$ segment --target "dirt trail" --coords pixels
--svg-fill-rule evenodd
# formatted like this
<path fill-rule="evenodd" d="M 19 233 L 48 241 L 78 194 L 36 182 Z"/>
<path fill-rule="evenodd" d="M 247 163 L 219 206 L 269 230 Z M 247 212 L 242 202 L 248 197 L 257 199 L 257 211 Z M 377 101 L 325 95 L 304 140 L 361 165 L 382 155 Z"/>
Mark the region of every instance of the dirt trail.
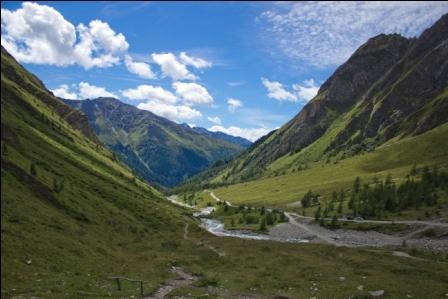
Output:
<path fill-rule="evenodd" d="M 144 299 L 162 299 L 174 290 L 191 284 L 198 280 L 198 277 L 191 274 L 185 272 L 180 268 L 176 267 L 172 267 L 171 271 L 177 274 L 179 278 L 172 279 L 166 282 L 162 285 L 160 287 L 154 294 L 153 296 L 148 297 L 144 297 Z"/>

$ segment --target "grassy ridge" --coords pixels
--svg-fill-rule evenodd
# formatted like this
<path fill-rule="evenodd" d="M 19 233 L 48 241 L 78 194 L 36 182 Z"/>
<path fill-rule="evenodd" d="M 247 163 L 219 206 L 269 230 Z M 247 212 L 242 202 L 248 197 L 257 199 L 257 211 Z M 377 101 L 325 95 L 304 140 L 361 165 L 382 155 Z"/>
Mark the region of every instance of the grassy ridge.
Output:
<path fill-rule="evenodd" d="M 396 179 L 404 178 L 414 163 L 421 165 L 438 165 L 442 167 L 448 167 L 448 143 L 445 138 L 448 134 L 448 123 L 423 134 L 397 141 L 392 140 L 372 152 L 365 153 L 341 160 L 334 160 L 327 163 L 323 161 L 308 163 L 308 168 L 298 171 L 293 167 L 286 169 L 284 174 L 269 177 L 216 189 L 215 193 L 221 198 L 237 204 L 243 203 L 270 206 L 285 205 L 300 200 L 308 190 L 316 191 L 325 197 L 329 198 L 332 191 L 350 187 L 357 175 L 366 180 L 376 177 L 384 177 L 389 173 Z M 288 157 L 292 163 L 295 159 L 294 155 Z M 287 162 L 281 161 L 282 165 Z"/>

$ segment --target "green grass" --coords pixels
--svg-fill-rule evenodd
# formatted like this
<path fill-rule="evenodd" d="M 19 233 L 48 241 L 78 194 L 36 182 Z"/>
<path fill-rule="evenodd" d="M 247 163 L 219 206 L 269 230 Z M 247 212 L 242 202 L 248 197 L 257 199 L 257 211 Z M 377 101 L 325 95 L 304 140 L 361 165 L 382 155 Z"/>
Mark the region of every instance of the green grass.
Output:
<path fill-rule="evenodd" d="M 43 103 L 38 95 L 43 92 L 34 80 L 2 52 L 2 80 L 1 111 L 2 115 L 1 226 L 1 297 L 84 298 L 88 297 L 107 298 L 139 296 L 138 284 L 125 283 L 121 292 L 117 291 L 115 283 L 109 276 L 123 276 L 144 280 L 144 293 L 148 295 L 173 276 L 169 270 L 172 265 L 182 266 L 184 270 L 199 275 L 200 281 L 192 286 L 175 291 L 179 294 L 203 294 L 210 291 L 209 286 L 222 297 L 231 298 L 244 294 L 253 294 L 268 298 L 282 295 L 294 298 L 308 298 L 317 294 L 309 289 L 315 282 L 318 286 L 318 298 L 346 298 L 352 295 L 366 296 L 368 290 L 384 289 L 388 298 L 405 298 L 408 291 L 416 298 L 439 298 L 446 292 L 448 277 L 445 263 L 448 258 L 427 256 L 428 260 L 405 260 L 392 256 L 388 250 L 353 249 L 309 244 L 287 244 L 214 237 L 201 229 L 188 211 L 169 204 L 151 187 L 135 178 L 128 168 L 114 159 L 108 150 L 86 138 L 55 113 L 50 105 Z M 10 74 L 3 73 L 3 66 L 11 64 L 21 76 L 21 80 L 11 80 Z M 62 190 L 54 190 L 53 181 L 63 185 Z M 23 87 L 23 81 L 33 85 L 32 91 Z M 190 226 L 187 238 L 183 238 L 186 223 Z M 360 283 L 366 287 L 361 293 L 355 289 Z M 35 164 L 36 174 L 30 174 L 31 163 Z M 220 257 L 211 247 L 226 253 Z M 343 276 L 347 279 L 341 283 L 339 276 Z"/>
<path fill-rule="evenodd" d="M 420 166 L 429 165 L 437 165 L 441 167 L 448 167 L 448 142 L 444 136 L 448 136 L 448 123 L 423 134 L 401 140 L 393 140 L 377 148 L 374 152 L 365 153 L 335 162 L 327 163 L 322 161 L 309 164 L 307 169 L 299 171 L 289 171 L 283 175 L 269 177 L 219 188 L 214 191 L 217 196 L 236 204 L 246 204 L 272 206 L 282 206 L 299 201 L 308 190 L 312 190 L 321 194 L 324 200 L 329 199 L 332 192 L 344 189 L 350 189 L 355 178 L 359 175 L 363 181 L 370 180 L 374 177 L 385 178 L 389 172 L 396 181 L 403 179 L 408 173 L 414 163 Z"/>

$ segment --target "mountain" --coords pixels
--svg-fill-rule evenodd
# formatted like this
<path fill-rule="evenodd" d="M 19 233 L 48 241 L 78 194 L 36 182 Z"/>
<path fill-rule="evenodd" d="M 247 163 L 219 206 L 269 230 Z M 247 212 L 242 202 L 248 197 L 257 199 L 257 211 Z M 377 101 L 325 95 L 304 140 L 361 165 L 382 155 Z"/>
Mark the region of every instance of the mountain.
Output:
<path fill-rule="evenodd" d="M 222 132 L 216 131 L 217 132 L 210 131 L 204 128 L 200 127 L 193 127 L 192 129 L 198 133 L 202 135 L 221 140 L 235 144 L 240 146 L 244 148 L 247 148 L 251 146 L 252 142 L 244 138 L 236 136 L 229 135 Z"/>
<path fill-rule="evenodd" d="M 233 157 L 243 150 L 244 146 L 216 137 L 212 134 L 204 134 L 184 125 L 180 125 L 147 111 L 139 109 L 112 98 L 99 98 L 97 99 L 77 101 L 73 100 L 65 100 L 65 103 L 85 113 L 91 126 L 101 141 L 105 144 L 142 177 L 149 181 L 165 187 L 172 187 L 187 178 L 205 169 L 216 162 L 222 160 L 227 160 Z"/>
<path fill-rule="evenodd" d="M 116 160 L 113 154 L 100 143 L 90 129 L 85 115 L 65 104 L 50 93 L 36 77 L 26 71 L 1 47 L 1 207 L 2 297 L 9 298 L 22 294 L 32 294 L 39 297 L 85 297 L 89 294 L 76 293 L 79 290 L 97 292 L 105 285 L 107 274 L 120 273 L 132 276 L 144 276 L 157 285 L 170 274 L 165 264 L 174 257 L 159 258 L 151 257 L 151 266 L 137 267 L 143 261 L 135 257 L 136 241 L 144 246 L 141 240 L 146 240 L 156 247 L 173 239 L 182 239 L 183 229 L 182 211 L 165 201 L 156 190 L 134 176 L 128 167 Z M 158 270 L 152 274 L 144 274 L 149 268 Z M 114 291 L 112 284 L 105 293 Z M 147 247 L 147 251 L 157 252 Z M 125 265 L 132 265 L 128 270 Z"/>
<path fill-rule="evenodd" d="M 259 140 L 244 153 L 224 167 L 216 168 L 190 182 L 197 183 L 204 179 L 206 183 L 229 184 L 250 180 L 304 168 L 309 163 L 320 161 L 340 160 L 363 153 L 370 152 L 385 144 L 421 135 L 448 122 L 448 15 L 445 15 L 430 28 L 424 31 L 419 38 L 408 39 L 396 34 L 381 34 L 370 39 L 363 45 L 343 64 L 334 73 L 320 88 L 317 95 L 291 120 L 279 129 Z"/>
<path fill-rule="evenodd" d="M 409 258 L 403 264 L 403 258 L 393 255 L 391 251 L 397 249 L 336 247 L 322 244 L 297 244 L 213 236 L 201 228 L 198 220 L 192 219 L 192 211 L 174 206 L 153 188 L 137 177 L 92 135 L 85 115 L 64 104 L 42 85 L 40 81 L 22 67 L 2 48 L 1 63 L 1 298 L 158 298 L 171 291 L 166 297 L 273 298 L 308 298 L 316 293 L 309 290 L 311 282 L 319 286 L 319 295 L 323 298 L 345 298 L 358 294 L 366 298 L 372 290 L 382 289 L 390 298 L 405 298 L 411 294 L 416 298 L 437 298 L 446 293 L 447 272 L 442 256 L 405 248 L 399 249 L 425 258 L 424 262 L 417 258 Z M 372 287 L 357 291 L 354 286 L 367 281 Z M 113 277 L 129 278 L 119 284 Z M 341 283 L 340 274 L 346 281 L 354 283 Z M 143 296 L 139 295 L 143 286 Z"/>

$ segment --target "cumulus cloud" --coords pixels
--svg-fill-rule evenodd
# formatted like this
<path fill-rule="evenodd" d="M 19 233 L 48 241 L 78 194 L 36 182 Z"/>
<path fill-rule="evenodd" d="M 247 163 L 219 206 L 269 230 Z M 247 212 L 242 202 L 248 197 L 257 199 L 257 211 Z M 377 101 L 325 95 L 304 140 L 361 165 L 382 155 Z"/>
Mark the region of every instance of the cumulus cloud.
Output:
<path fill-rule="evenodd" d="M 128 49 L 129 45 L 126 41 L 123 34 L 117 34 L 112 30 L 108 24 L 99 20 L 92 20 L 87 27 L 81 23 L 76 27 L 80 37 L 80 41 L 75 45 L 73 54 L 75 62 L 87 69 L 94 67 L 106 68 L 118 64 L 120 60 L 119 54 L 123 53 Z"/>
<path fill-rule="evenodd" d="M 265 78 L 261 78 L 262 84 L 265 86 L 268 91 L 268 97 L 276 100 L 283 101 L 292 101 L 294 102 L 298 100 L 298 97 L 294 94 L 286 90 L 280 82 L 274 81 L 269 81 L 269 80 Z"/>
<path fill-rule="evenodd" d="M 213 103 L 213 98 L 208 92 L 206 88 L 196 83 L 174 82 L 172 85 L 176 93 L 187 105 L 204 104 L 209 104 Z"/>
<path fill-rule="evenodd" d="M 212 63 L 203 59 L 199 58 L 192 57 L 187 55 L 185 52 L 181 52 L 179 56 L 180 61 L 185 65 L 189 65 L 199 69 L 203 68 L 207 68 L 212 66 Z"/>
<path fill-rule="evenodd" d="M 220 118 L 216 116 L 214 117 L 207 117 L 207 121 L 208 120 L 213 123 L 217 125 L 221 125 L 222 123 Z"/>
<path fill-rule="evenodd" d="M 139 85 L 138 87 L 121 91 L 123 96 L 132 100 L 143 101 L 136 106 L 140 109 L 150 111 L 155 114 L 169 119 L 176 122 L 184 122 L 202 117 L 201 112 L 191 107 L 191 101 L 180 98 L 171 92 L 159 86 L 143 85 Z M 186 91 L 183 95 L 189 97 L 190 94 Z"/>
<path fill-rule="evenodd" d="M 188 70 L 185 64 L 181 63 L 173 53 L 152 53 L 151 56 L 154 62 L 160 66 L 162 73 L 162 77 L 169 77 L 175 80 L 195 80 L 198 78 Z"/>
<path fill-rule="evenodd" d="M 137 105 L 137 108 L 150 111 L 157 115 L 167 118 L 173 121 L 180 122 L 199 118 L 203 115 L 199 111 L 192 108 L 188 106 L 182 105 L 172 105 L 156 101 L 150 101 L 145 103 L 141 103 Z"/>
<path fill-rule="evenodd" d="M 79 97 L 83 99 L 92 99 L 100 97 L 111 97 L 116 98 L 116 95 L 111 92 L 107 91 L 104 87 L 100 87 L 93 85 L 90 84 L 86 82 L 81 82 L 78 84 L 79 92 Z"/>
<path fill-rule="evenodd" d="M 155 79 L 156 77 L 154 73 L 152 71 L 149 64 L 142 62 L 137 62 L 132 59 L 129 55 L 125 55 L 125 65 L 129 72 L 133 73 L 137 75 L 142 78 L 149 79 Z"/>
<path fill-rule="evenodd" d="M 23 2 L 22 7 L 14 11 L 1 8 L 1 22 L 2 28 L 1 43 L 15 58 L 24 63 L 47 64 L 59 66 L 65 66 L 77 64 L 87 69 L 94 67 L 110 67 L 119 63 L 121 55 L 126 52 L 129 46 L 123 34 L 114 32 L 108 24 L 99 20 L 92 20 L 88 26 L 81 23 L 76 27 L 65 19 L 60 13 L 50 6 L 29 2 Z"/>
<path fill-rule="evenodd" d="M 435 2 L 365 2 L 300 2 L 278 5 L 262 14 L 258 19 L 261 23 L 268 40 L 274 41 L 268 47 L 278 47 L 281 52 L 299 65 L 308 65 L 322 67 L 341 64 L 362 44 L 371 37 L 383 33 L 399 33 L 408 37 L 417 36 L 444 14 L 448 11 L 448 5 L 447 1 Z"/>
<path fill-rule="evenodd" d="M 236 110 L 237 109 L 243 106 L 243 104 L 240 100 L 233 98 L 229 98 L 227 101 L 228 106 L 228 110 L 232 113 L 234 113 Z"/>
<path fill-rule="evenodd" d="M 208 129 L 210 131 L 217 132 L 217 131 L 225 133 L 229 135 L 242 137 L 247 139 L 253 142 L 265 135 L 271 131 L 271 129 L 263 128 L 243 128 L 235 126 L 225 127 L 224 127 L 220 125 L 215 125 Z"/>
<path fill-rule="evenodd" d="M 1 44 L 17 59 L 21 62 L 41 64 L 50 64 L 62 66 L 66 65 L 73 64 L 73 47 L 76 41 L 76 31 L 74 26 L 70 22 L 66 21 L 60 13 L 51 7 L 30 2 L 23 2 L 22 7 L 14 11 L 2 8 L 1 11 Z"/>
<path fill-rule="evenodd" d="M 315 83 L 313 79 L 309 79 L 311 80 L 306 80 L 301 84 L 293 84 L 293 88 L 296 92 L 299 100 L 307 102 L 317 95 L 319 88 Z"/>
<path fill-rule="evenodd" d="M 58 87 L 59 88 L 53 89 L 51 90 L 55 96 L 65 99 L 74 100 L 78 99 L 77 93 L 75 92 L 71 92 L 69 87 L 67 84 L 63 84 Z"/>
<path fill-rule="evenodd" d="M 163 103 L 174 104 L 178 101 L 175 95 L 169 91 L 164 89 L 160 86 L 144 85 L 139 85 L 138 87 L 131 89 L 127 89 L 120 92 L 123 96 L 132 100 L 154 101 L 158 101 Z"/>

